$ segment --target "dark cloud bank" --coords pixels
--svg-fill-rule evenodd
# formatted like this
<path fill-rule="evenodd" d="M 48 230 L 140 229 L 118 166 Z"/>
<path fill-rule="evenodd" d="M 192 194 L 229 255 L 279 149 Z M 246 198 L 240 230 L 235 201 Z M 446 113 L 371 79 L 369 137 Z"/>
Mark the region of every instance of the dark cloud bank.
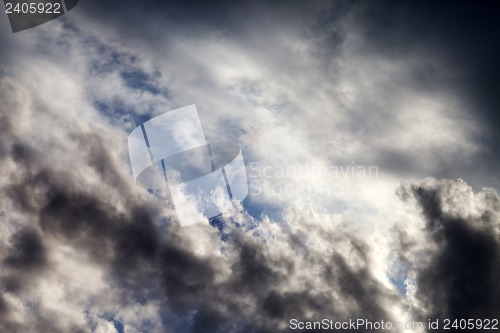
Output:
<path fill-rule="evenodd" d="M 424 317 L 441 320 L 454 318 L 497 318 L 500 313 L 499 288 L 498 280 L 500 275 L 500 243 L 498 214 L 500 206 L 499 198 L 496 192 L 488 190 L 480 194 L 480 202 L 473 205 L 480 205 L 479 212 L 466 212 L 459 213 L 461 206 L 470 204 L 470 189 L 463 190 L 464 184 L 459 182 L 431 180 L 422 184 L 400 188 L 399 194 L 403 200 L 415 199 L 425 220 L 424 233 L 418 236 L 425 238 L 419 242 L 427 242 L 427 248 L 431 249 L 426 255 L 426 263 L 422 265 L 415 262 L 407 263 L 414 268 L 417 288 L 416 296 L 426 310 L 421 313 Z M 399 255 L 403 258 L 419 252 L 413 252 L 414 242 L 406 237 L 404 229 L 401 230 Z M 444 211 L 443 206 L 452 206 Z"/>
<path fill-rule="evenodd" d="M 377 302 L 383 299 L 396 299 L 396 295 L 378 284 L 370 272 L 366 244 L 345 233 L 329 240 L 339 242 L 346 237 L 357 253 L 356 257 L 365 263 L 358 269 L 353 269 L 345 256 L 335 252 L 327 257 L 317 257 L 299 239 L 299 235 L 286 235 L 294 252 L 271 259 L 264 244 L 236 230 L 226 245 L 235 258 L 206 260 L 201 258 L 179 242 L 182 233 L 174 223 L 165 231 L 160 231 L 155 222 L 155 208 L 146 203 L 136 202 L 132 193 L 122 192 L 122 198 L 127 204 L 126 213 L 118 213 L 115 205 L 97 192 L 81 189 L 70 174 L 51 166 L 36 148 L 13 139 L 6 160 L 11 160 L 19 166 L 17 179 L 1 189 L 29 221 L 28 226 L 21 226 L 12 236 L 2 259 L 4 277 L 0 282 L 3 294 L 23 295 L 24 289 L 33 284 L 51 268 L 47 247 L 49 243 L 61 242 L 88 254 L 113 276 L 113 284 L 119 286 L 124 302 L 146 302 L 150 300 L 161 300 L 166 311 L 181 316 L 188 316 L 195 310 L 189 332 L 266 332 L 287 331 L 276 327 L 292 318 L 303 318 L 308 310 L 319 316 L 345 319 L 360 314 L 373 320 L 391 317 Z M 42 305 L 33 305 L 36 322 L 28 324 L 11 317 L 11 310 L 5 300 L 0 301 L 1 331 L 16 332 L 64 332 L 49 318 L 45 317 Z M 312 286 L 303 286 L 296 292 L 284 292 L 280 290 L 302 267 L 297 266 L 297 257 L 310 261 L 320 269 L 316 277 L 321 285 L 337 285 L 340 299 L 336 301 L 328 294 L 317 294 Z M 222 260 L 230 261 L 231 276 L 223 282 L 215 281 Z M 97 153 L 100 161 L 106 160 L 97 140 L 90 144 L 89 161 L 94 160 Z M 105 164 L 98 168 L 94 165 L 101 175 L 109 172 L 119 174 L 112 164 Z M 346 311 L 336 305 L 340 301 L 351 304 L 352 311 Z M 87 137 L 74 134 L 76 142 L 87 141 Z M 86 327 L 75 327 L 73 332 L 90 332 Z M 45 189 L 42 196 L 35 194 L 38 189 Z M 3 135 L 13 135 L 4 131 Z M 109 177 L 103 177 L 105 183 Z"/>
<path fill-rule="evenodd" d="M 4 131 L 1 136 L 8 143 L 9 154 L 2 162 L 12 161 L 18 166 L 15 178 L 1 190 L 29 222 L 14 233 L 2 258 L 2 270 L 0 312 L 2 332 L 63 332 L 44 312 L 42 303 L 31 307 L 37 322 L 25 323 L 13 317 L 5 295 L 23 295 L 24 290 L 52 268 L 46 247 L 55 241 L 67 244 L 89 255 L 112 275 L 114 286 L 118 286 L 124 303 L 160 300 L 166 312 L 191 317 L 192 323 L 184 330 L 195 332 L 266 332 L 288 331 L 279 325 L 291 318 L 306 318 L 308 312 L 314 313 L 314 318 L 332 318 L 338 320 L 363 317 L 372 320 L 396 320 L 387 308 L 387 304 L 404 302 L 399 295 L 383 286 L 372 276 L 369 246 L 361 239 L 339 230 L 337 236 L 327 235 L 333 246 L 348 243 L 355 255 L 346 255 L 334 250 L 327 255 L 322 255 L 304 241 L 306 235 L 280 229 L 292 251 L 271 258 L 265 244 L 235 229 L 225 246 L 234 258 L 201 258 L 181 242 L 182 232 L 173 222 L 165 232 L 157 228 L 154 206 L 137 200 L 132 192 L 122 191 L 121 196 L 128 209 L 120 214 L 113 203 L 92 188 L 83 189 L 72 175 L 51 165 L 37 148 L 15 138 L 15 134 Z M 425 223 L 424 238 L 400 231 L 398 254 L 416 274 L 416 298 L 423 306 L 413 308 L 416 318 L 494 318 L 500 311 L 498 280 L 500 276 L 499 199 L 494 191 L 483 192 L 475 204 L 481 211 L 472 216 L 466 212 L 461 216 L 450 212 L 459 209 L 471 192 L 457 193 L 462 183 L 449 181 L 429 181 L 420 185 L 402 187 L 399 192 L 401 198 L 420 209 Z M 281 289 L 297 276 L 297 271 L 312 268 L 317 285 L 304 285 L 292 293 Z M 88 160 L 112 160 L 99 147 L 99 139 L 89 143 L 84 134 L 73 133 L 74 141 L 88 146 Z M 418 243 L 425 244 L 432 250 L 425 252 L 425 264 L 417 265 L 409 259 L 414 253 L 411 247 Z M 92 165 L 101 176 L 107 173 L 121 174 L 112 162 Z M 229 262 L 230 276 L 221 282 L 216 277 L 224 262 Z M 102 181 L 114 186 L 121 180 L 102 177 Z M 326 293 L 316 293 L 317 286 L 331 286 Z M 75 326 L 73 332 L 89 332 L 88 328 Z M 310 262 L 307 267 L 298 266 L 299 259 Z M 4 211 L 3 220 L 8 220 L 9 213 Z M 37 189 L 45 189 L 42 196 Z"/>
<path fill-rule="evenodd" d="M 87 163 L 104 183 L 119 192 L 124 211 L 117 209 L 117 204 L 68 170 L 52 164 L 44 152 L 14 131 L 15 121 L 2 109 L 0 143 L 1 154 L 0 167 L 12 163 L 16 166 L 8 182 L 2 185 L 2 200 L 9 201 L 26 221 L 18 225 L 7 246 L 1 249 L 2 271 L 0 306 L 0 331 L 5 332 L 64 332 L 45 311 L 42 304 L 31 304 L 35 322 L 26 323 L 16 317 L 8 300 L 9 294 L 29 298 L 28 288 L 53 268 L 49 248 L 55 244 L 66 244 L 87 254 L 113 277 L 112 285 L 118 289 L 124 304 L 158 300 L 166 312 L 192 320 L 188 326 L 177 323 L 179 331 L 204 332 L 271 332 L 288 331 L 287 324 L 290 318 L 306 319 L 313 312 L 314 319 L 329 318 L 340 320 L 363 317 L 372 320 L 396 320 L 387 304 L 405 303 L 404 297 L 381 284 L 373 275 L 370 245 L 358 237 L 339 230 L 337 234 L 324 236 L 331 244 L 348 244 L 352 251 L 347 255 L 334 249 L 325 256 L 306 243 L 307 236 L 281 226 L 277 230 L 282 233 L 289 251 L 271 256 L 266 244 L 238 229 L 233 229 L 231 236 L 224 246 L 230 256 L 207 259 L 199 256 L 182 240 L 184 231 L 171 222 L 165 231 L 157 227 L 158 209 L 153 203 L 140 200 L 127 180 L 121 177 L 120 167 L 104 149 L 99 137 L 91 139 L 85 132 L 71 133 L 75 144 L 84 148 Z M 495 192 L 489 190 L 476 194 L 473 206 L 467 205 L 472 191 L 464 190 L 461 182 L 429 180 L 421 184 L 403 187 L 398 192 L 401 198 L 419 211 L 424 222 L 423 233 L 415 235 L 405 230 L 404 220 L 396 233 L 396 254 L 415 278 L 415 302 L 407 305 L 416 319 L 439 318 L 497 318 L 500 313 L 500 243 L 499 198 Z M 496 13 L 490 3 L 457 5 L 448 17 L 449 6 L 416 7 L 407 3 L 385 2 L 385 7 L 362 3 L 356 8 L 365 20 L 366 28 L 373 41 L 367 48 L 374 52 L 404 55 L 411 46 L 399 44 L 402 39 L 415 41 L 414 45 L 432 45 L 454 59 L 454 68 L 462 68 L 463 79 L 457 84 L 470 93 L 485 124 L 485 139 L 489 165 L 495 166 L 497 148 L 492 143 L 497 139 L 498 117 L 498 83 L 495 79 L 498 44 L 487 33 L 498 26 L 490 24 Z M 306 278 L 304 285 L 289 291 L 291 282 L 302 283 L 298 276 L 305 267 L 311 270 L 316 285 Z M 420 84 L 429 85 L 440 80 L 432 77 L 432 71 L 424 71 Z M 226 266 L 230 269 L 227 278 L 221 279 L 217 276 Z M 75 325 L 72 332 L 90 332 L 89 328 Z M 11 212 L 2 211 L 2 223 L 8 223 Z M 469 23 L 470 28 L 461 33 L 462 22 Z M 4 89 L 2 100 L 12 98 Z M 462 205 L 475 211 L 461 210 Z M 321 285 L 326 292 L 316 292 Z M 484 16 L 473 19 L 477 12 Z"/>

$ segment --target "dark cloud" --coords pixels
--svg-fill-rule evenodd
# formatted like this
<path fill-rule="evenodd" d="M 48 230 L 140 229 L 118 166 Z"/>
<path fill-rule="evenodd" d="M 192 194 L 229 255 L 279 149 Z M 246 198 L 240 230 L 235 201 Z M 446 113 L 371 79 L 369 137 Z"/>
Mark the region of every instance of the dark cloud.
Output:
<path fill-rule="evenodd" d="M 419 265 L 417 261 L 409 262 L 410 265 L 415 265 L 416 298 L 423 303 L 423 317 L 442 320 L 471 318 L 488 319 L 496 318 L 500 312 L 500 289 L 498 283 L 500 276 L 500 240 L 498 236 L 498 196 L 494 193 L 489 193 L 475 202 L 469 195 L 471 190 L 465 190 L 452 181 L 438 181 L 402 188 L 400 194 L 405 201 L 415 198 L 425 220 L 425 228 L 424 239 L 403 240 L 399 256 L 406 258 L 416 249 L 415 243 L 419 243 L 430 249 L 427 253 L 421 253 L 421 259 L 426 263 Z M 479 213 L 456 213 L 464 203 L 478 205 Z M 452 206 L 444 209 L 443 205 Z"/>
<path fill-rule="evenodd" d="M 248 238 L 236 230 L 228 245 L 237 257 L 231 267 L 231 277 L 225 282 L 217 282 L 218 267 L 221 263 L 214 259 L 201 258 L 179 242 L 178 227 L 171 227 L 165 237 L 160 237 L 151 208 L 138 204 L 130 206 L 125 214 L 118 213 L 112 202 L 108 202 L 97 193 L 77 189 L 77 185 L 68 183 L 72 176 L 45 170 L 36 170 L 37 161 L 32 157 L 33 170 L 20 181 L 11 186 L 11 191 L 29 194 L 35 182 L 45 189 L 45 198 L 33 204 L 41 232 L 22 231 L 13 237 L 12 248 L 3 264 L 16 270 L 30 270 L 45 264 L 47 259 L 41 237 L 57 239 L 89 254 L 115 277 L 114 283 L 122 288 L 125 300 L 144 302 L 159 298 L 165 305 L 164 311 L 173 312 L 181 316 L 187 316 L 191 311 L 195 311 L 191 332 L 253 332 L 278 331 L 275 326 L 292 318 L 302 318 L 309 310 L 320 316 L 334 316 L 343 319 L 360 314 L 373 320 L 391 317 L 377 301 L 391 294 L 377 283 L 366 268 L 354 270 L 339 253 L 329 258 L 315 258 L 316 253 L 303 252 L 324 273 L 315 277 L 322 283 L 339 287 L 338 292 L 360 312 L 346 313 L 337 309 L 330 295 L 315 295 L 313 285 L 296 292 L 282 292 L 281 287 L 289 283 L 293 273 L 303 268 L 295 266 L 293 256 L 271 259 L 263 244 Z M 18 163 L 28 155 L 15 149 L 12 154 Z M 362 260 L 367 261 L 366 248 L 358 243 L 357 249 Z M 28 285 L 39 277 L 35 274 L 19 282 Z M 250 310 L 245 307 L 246 301 L 258 307 Z M 57 332 L 57 327 L 50 327 L 51 331 Z M 28 154 L 33 157 L 41 154 Z"/>
<path fill-rule="evenodd" d="M 118 2 L 82 3 L 76 8 L 91 21 L 97 21 L 103 23 L 111 29 L 115 29 L 124 38 L 148 38 L 148 40 L 161 40 L 165 37 L 170 36 L 174 38 L 180 34 L 200 33 L 204 34 L 209 31 L 222 29 L 229 31 L 238 30 L 238 26 L 232 15 L 236 6 L 230 1 L 220 0 L 210 3 L 199 1 L 159 1 L 149 0 L 139 4 L 132 1 Z M 166 24 L 161 27 L 151 22 L 162 22 Z M 133 28 L 130 22 L 134 22 Z"/>
<path fill-rule="evenodd" d="M 124 167 L 100 128 L 80 129 L 77 124 L 46 134 L 51 151 L 28 135 L 21 137 L 16 132 L 20 126 L 11 114 L 3 111 L 0 117 L 0 166 L 10 171 L 2 192 L 12 212 L 24 217 L 2 254 L 3 277 L 1 281 L 0 329 L 10 332 L 63 332 L 58 323 L 66 319 L 43 311 L 43 301 L 31 310 L 34 324 L 16 321 L 9 297 L 16 294 L 29 299 L 28 289 L 54 269 L 50 249 L 60 244 L 70 247 L 87 256 L 111 277 L 110 288 L 117 288 L 123 306 L 159 302 L 162 312 L 190 320 L 183 330 L 193 332 L 284 332 L 290 318 L 306 319 L 312 312 L 315 317 L 342 320 L 362 317 L 373 321 L 395 319 L 387 306 L 402 303 L 401 297 L 374 277 L 371 247 L 359 237 L 342 230 L 326 231 L 312 215 L 299 222 L 312 227 L 305 235 L 284 223 L 274 229 L 276 239 L 264 240 L 233 226 L 233 221 L 245 227 L 245 216 L 229 222 L 231 235 L 220 242 L 210 239 L 212 245 L 223 247 L 223 256 L 204 256 L 195 251 L 190 232 L 214 232 L 209 226 L 180 229 L 173 220 L 164 228 L 159 227 L 160 209 L 141 197 L 124 173 Z M 462 93 L 485 125 L 484 137 L 477 139 L 486 146 L 487 169 L 491 171 L 496 164 L 495 130 L 497 104 L 497 83 L 491 76 L 498 68 L 493 60 L 497 54 L 495 13 L 490 4 L 426 5 L 388 1 L 376 4 L 371 2 L 339 3 L 326 8 L 311 25 L 321 69 L 330 74 L 331 58 L 339 56 L 349 27 L 357 28 L 366 42 L 361 52 L 390 59 L 404 59 L 422 55 L 439 56 L 439 66 L 421 64 L 412 73 L 412 84 L 423 90 L 442 89 Z M 403 199 L 415 198 L 426 219 L 427 237 L 419 240 L 411 234 L 402 239 L 398 254 L 407 266 L 415 268 L 418 291 L 416 297 L 430 310 L 412 309 L 422 317 L 453 318 L 478 318 L 498 314 L 499 246 L 495 208 L 476 219 L 449 215 L 443 211 L 442 202 L 449 198 L 447 194 L 428 186 L 415 186 L 400 193 Z M 207 34 L 218 30 L 237 35 L 243 25 L 267 15 L 265 22 L 285 21 L 290 24 L 310 7 L 304 2 L 282 2 L 265 7 L 262 3 L 236 6 L 227 2 L 152 2 L 93 3 L 86 0 L 73 11 L 115 30 L 125 43 L 129 39 L 160 40 L 161 35 Z M 122 62 L 136 63 L 126 55 L 103 50 L 101 63 L 93 63 L 94 74 L 116 70 L 127 87 L 157 93 L 149 72 L 121 67 Z M 411 152 L 381 150 L 381 155 L 396 169 L 419 168 Z M 417 266 L 412 255 L 413 244 L 427 242 L 436 246 L 425 265 Z M 79 161 L 78 167 L 57 162 L 56 156 L 69 154 Z M 62 137 L 71 148 L 64 148 L 57 131 L 67 134 Z M 256 82 L 246 93 L 258 93 L 260 88 Z M 89 332 L 70 322 L 74 332 Z M 353 26 L 340 24 L 345 18 L 353 21 Z M 16 99 L 11 90 L 2 99 Z M 320 243 L 329 243 L 328 251 L 316 245 Z M 38 117 L 43 118 L 45 108 L 40 108 Z M 45 115 L 53 123 L 56 117 Z M 342 253 L 342 245 L 350 249 Z"/>
<path fill-rule="evenodd" d="M 46 254 L 43 242 L 40 236 L 35 230 L 24 229 L 12 236 L 12 250 L 4 260 L 4 265 L 17 270 L 24 270 L 29 271 L 34 270 L 43 266 L 46 264 Z"/>
<path fill-rule="evenodd" d="M 402 2 L 386 1 L 383 5 L 368 3 L 360 7 L 359 26 L 365 33 L 368 51 L 390 58 L 409 59 L 415 56 L 433 57 L 437 61 L 433 64 L 423 65 L 417 67 L 410 78 L 418 88 L 427 91 L 440 91 L 462 97 L 462 107 L 470 118 L 480 121 L 482 130 L 478 137 L 473 138 L 485 149 L 474 158 L 478 162 L 471 166 L 455 172 L 457 165 L 449 165 L 436 177 L 458 177 L 476 172 L 489 174 L 480 186 L 497 184 L 500 151 L 497 144 L 500 140 L 498 129 L 500 125 L 500 100 L 497 93 L 500 89 L 500 84 L 497 78 L 500 74 L 500 67 L 497 62 L 500 57 L 500 5 L 493 1 L 447 1 L 431 4 L 427 2 Z"/>
<path fill-rule="evenodd" d="M 55 261 L 49 249 L 59 244 L 69 246 L 90 258 L 112 277 L 112 287 L 118 288 L 123 305 L 157 301 L 163 305 L 162 312 L 193 319 L 187 330 L 191 332 L 264 332 L 288 331 L 283 326 L 291 318 L 304 318 L 312 311 L 315 315 L 345 319 L 359 315 L 375 320 L 381 317 L 389 319 L 391 315 L 378 301 L 395 299 L 392 291 L 384 287 L 375 279 L 370 270 L 369 248 L 353 236 L 343 232 L 336 236 L 325 234 L 326 241 L 345 242 L 354 247 L 355 257 L 363 263 L 361 268 L 354 267 L 347 256 L 336 251 L 331 256 L 322 256 L 321 252 L 303 244 L 303 240 L 281 226 L 278 231 L 284 237 L 281 246 L 293 245 L 290 250 L 278 255 L 269 250 L 262 241 L 238 228 L 231 227 L 231 236 L 222 243 L 228 255 L 211 258 L 195 253 L 186 240 L 190 230 L 170 221 L 166 229 L 159 229 L 158 207 L 142 200 L 134 193 L 138 188 L 129 187 L 120 170 L 121 166 L 105 147 L 105 139 L 96 133 L 91 140 L 85 132 L 73 127 L 68 139 L 81 151 L 85 166 L 90 168 L 98 181 L 83 177 L 69 166 L 51 163 L 52 152 L 41 152 L 36 143 L 28 143 L 5 131 L 2 136 L 11 136 L 10 156 L 4 163 L 14 163 L 13 176 L 2 189 L 6 201 L 11 202 L 16 212 L 26 216 L 28 227 L 22 228 L 12 236 L 9 249 L 3 258 L 3 267 L 9 270 L 0 283 L 5 294 L 29 298 L 29 293 L 39 280 L 49 278 Z M 31 330 L 57 332 L 65 330 L 57 324 L 65 319 L 54 320 L 41 304 L 34 305 L 30 315 L 34 317 L 30 324 L 14 320 L 7 301 L 2 301 L 1 325 L 11 332 Z M 291 284 L 301 284 L 300 272 L 306 268 L 298 266 L 297 260 L 304 261 L 309 269 L 317 271 L 304 280 L 304 285 L 295 290 L 286 290 Z M 332 298 L 331 292 L 337 293 L 340 302 L 348 302 L 352 311 L 338 308 Z M 110 194 L 96 188 L 101 183 L 111 192 L 118 195 L 117 200 L 112 200 Z M 70 321 L 63 323 L 83 332 L 89 331 Z M 317 286 L 326 287 L 325 293 L 316 294 Z M 54 151 L 64 151 L 63 146 L 52 145 Z M 244 226 L 245 220 L 240 218 L 237 222 Z M 208 225 L 203 232 L 213 232 Z M 234 222 L 225 221 L 229 226 Z"/>
<path fill-rule="evenodd" d="M 42 236 L 37 230 L 31 227 L 25 227 L 12 236 L 10 249 L 2 263 L 3 273 L 9 273 L 0 280 L 0 289 L 3 295 L 12 294 L 17 294 L 26 295 L 29 291 L 31 285 L 42 274 L 44 269 L 50 269 L 49 260 L 46 248 L 43 243 Z M 38 307 L 33 306 L 34 313 L 30 314 L 34 317 L 30 324 L 19 322 L 11 317 L 13 311 L 5 300 L 4 296 L 0 296 L 0 330 L 7 332 L 25 332 L 27 329 L 37 331 L 65 332 L 61 328 Z M 85 333 L 89 331 L 84 328 L 73 326 L 72 332 Z"/>

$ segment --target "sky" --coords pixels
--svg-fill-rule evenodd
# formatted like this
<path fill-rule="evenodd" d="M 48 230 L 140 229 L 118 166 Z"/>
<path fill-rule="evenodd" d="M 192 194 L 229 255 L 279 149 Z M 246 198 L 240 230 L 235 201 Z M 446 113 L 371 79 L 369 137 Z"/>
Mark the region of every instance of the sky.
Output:
<path fill-rule="evenodd" d="M 394 332 L 443 332 L 446 319 L 500 320 L 500 158 L 499 113 L 500 5 L 494 1 L 307 1 L 81 1 L 66 14 L 36 27 L 14 33 L 2 8 L 0 23 L 0 332 L 150 333 L 342 331 L 373 332 L 377 328 L 296 330 L 291 322 L 356 321 L 403 323 Z M 173 202 L 162 201 L 134 182 L 126 139 L 134 129 L 155 116 L 195 103 L 206 141 L 238 144 L 244 160 L 249 191 L 247 198 L 217 217 L 181 228 Z M 429 320 L 440 324 L 435 330 L 428 327 Z M 422 327 L 403 326 L 421 321 Z"/>

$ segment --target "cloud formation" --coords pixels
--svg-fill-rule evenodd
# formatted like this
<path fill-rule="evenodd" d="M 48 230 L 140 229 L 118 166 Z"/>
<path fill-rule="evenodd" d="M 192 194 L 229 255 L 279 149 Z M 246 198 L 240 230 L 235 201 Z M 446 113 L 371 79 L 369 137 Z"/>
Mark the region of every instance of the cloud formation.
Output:
<path fill-rule="evenodd" d="M 69 140 L 65 144 L 80 146 L 85 154 L 72 157 L 77 160 L 54 166 L 50 160 L 67 150 L 53 142 L 51 151 L 41 152 L 38 142 L 19 143 L 14 139 L 3 165 L 11 165 L 10 179 L 2 188 L 4 220 L 9 228 L 3 231 L 5 252 L 2 274 L 3 301 L 2 306 L 2 327 L 12 332 L 31 331 L 87 331 L 110 313 L 122 320 L 127 331 L 142 330 L 145 324 L 142 311 L 131 318 L 122 313 L 137 307 L 147 309 L 154 303 L 157 307 L 149 332 L 162 331 L 160 311 L 192 319 L 186 331 L 257 332 L 285 330 L 288 317 L 306 318 L 319 315 L 347 318 L 361 312 L 368 318 L 391 317 L 382 304 L 392 302 L 397 298 L 394 289 L 378 281 L 374 274 L 368 246 L 345 230 L 333 218 L 317 216 L 303 216 L 303 212 L 289 212 L 288 225 L 280 225 L 268 220 L 256 222 L 244 212 L 225 221 L 231 236 L 223 243 L 216 231 L 207 224 L 186 230 L 171 222 L 162 232 L 154 221 L 160 210 L 151 199 L 130 184 L 119 163 L 118 157 L 100 148 L 105 140 L 96 129 L 93 141 L 82 130 L 77 123 L 72 123 L 72 131 L 59 133 Z M 236 220 L 244 229 L 231 227 Z M 13 137 L 15 133 L 4 131 L 3 136 Z M 22 223 L 11 221 L 16 217 L 25 219 Z M 102 177 L 107 173 L 117 175 L 113 177 Z M 37 114 L 42 119 L 51 115 Z M 143 323 L 133 327 L 135 320 Z"/>
<path fill-rule="evenodd" d="M 422 182 L 421 177 L 463 178 L 476 188 L 484 185 L 497 186 L 494 79 L 497 44 L 491 43 L 498 30 L 490 5 L 423 6 L 402 2 L 308 2 L 279 3 L 252 2 L 236 7 L 226 2 L 181 4 L 122 2 L 120 6 L 84 2 L 62 18 L 21 34 L 0 36 L 2 45 L 0 135 L 0 330 L 12 332 L 287 332 L 289 319 L 307 320 L 365 318 L 375 321 L 420 321 L 457 317 L 484 318 L 498 315 L 499 240 L 498 195 L 493 189 L 474 191 L 463 181 L 429 179 Z M 253 196 L 239 208 L 209 223 L 180 229 L 171 206 L 164 206 L 135 184 L 128 163 L 126 140 L 129 131 L 156 114 L 196 102 L 208 140 L 226 139 L 241 144 L 247 162 L 278 167 L 290 165 L 347 166 L 354 163 L 379 166 L 380 176 L 373 179 L 327 179 L 320 172 L 277 180 L 280 184 L 362 184 L 363 192 L 351 198 L 338 193 L 328 196 Z M 463 31 L 462 21 L 469 14 L 481 23 Z M 396 192 L 401 178 L 410 181 Z"/>
<path fill-rule="evenodd" d="M 482 318 L 494 319 L 500 311 L 498 297 L 499 291 L 497 281 L 500 273 L 499 202 L 498 194 L 493 189 L 487 189 L 479 193 L 474 193 L 468 185 L 462 181 L 456 181 L 428 179 L 423 184 L 403 186 L 398 192 L 403 201 L 414 203 L 422 215 L 422 222 L 406 229 L 406 223 L 401 225 L 398 233 L 400 242 L 399 255 L 408 266 L 409 272 L 407 283 L 413 283 L 415 287 L 411 298 L 415 301 L 422 317 L 443 319 Z"/>

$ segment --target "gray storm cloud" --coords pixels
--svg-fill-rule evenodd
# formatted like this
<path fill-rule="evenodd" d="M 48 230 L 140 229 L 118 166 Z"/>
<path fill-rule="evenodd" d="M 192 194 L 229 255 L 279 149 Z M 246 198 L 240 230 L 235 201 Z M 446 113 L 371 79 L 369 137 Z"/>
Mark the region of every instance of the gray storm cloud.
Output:
<path fill-rule="evenodd" d="M 487 74 L 496 70 L 495 12 L 472 4 L 422 7 L 408 3 L 334 2 L 248 3 L 237 8 L 225 2 L 160 4 L 150 7 L 124 2 L 120 4 L 81 2 L 71 14 L 12 37 L 2 34 L 0 100 L 0 331 L 11 332 L 233 332 L 287 332 L 290 318 L 302 320 L 365 318 L 372 320 L 406 321 L 465 316 L 481 318 L 498 314 L 499 243 L 498 196 L 492 188 L 474 192 L 464 181 L 432 179 L 414 182 L 424 176 L 471 179 L 475 186 L 496 184 L 495 81 Z M 284 199 L 254 198 L 212 223 L 181 228 L 172 222 L 173 208 L 160 205 L 145 191 L 136 186 L 128 166 L 127 135 L 139 124 L 170 109 L 194 103 L 204 107 L 200 115 L 206 134 L 240 143 L 250 160 L 266 165 L 295 164 L 304 160 L 330 163 L 353 162 L 379 165 L 381 177 L 374 183 L 365 183 L 367 195 L 350 200 L 325 197 L 324 210 L 309 210 Z M 461 28 L 465 17 L 486 18 L 469 30 Z M 400 177 L 412 180 L 396 191 Z M 314 175 L 304 181 L 325 182 Z"/>
<path fill-rule="evenodd" d="M 1 163 L 6 166 L 2 188 L 2 217 L 4 228 L 2 246 L 2 326 L 11 332 L 44 331 L 62 332 L 68 330 L 88 332 L 83 315 L 91 309 L 102 315 L 115 309 L 106 307 L 105 299 L 84 306 L 86 297 L 93 298 L 92 285 L 87 285 L 88 290 L 70 289 L 71 281 L 61 281 L 63 286 L 53 285 L 53 273 L 69 264 L 69 259 L 55 255 L 62 248 L 70 247 L 81 255 L 81 265 L 93 264 L 108 277 L 104 280 L 108 295 L 116 294 L 122 301 L 120 308 L 139 302 L 158 302 L 161 311 L 187 317 L 194 311 L 190 331 L 258 332 L 282 330 L 288 318 L 307 318 L 313 314 L 346 319 L 360 313 L 373 320 L 392 316 L 383 306 L 398 300 L 395 292 L 378 281 L 372 272 L 369 246 L 331 222 L 321 225 L 312 219 L 295 214 L 284 227 L 269 221 L 253 226 L 254 222 L 246 213 L 238 216 L 233 220 L 252 229 L 247 231 L 231 227 L 231 221 L 226 221 L 230 234 L 229 240 L 222 242 L 214 229 L 206 225 L 194 230 L 181 229 L 173 223 L 161 233 L 155 219 L 159 218 L 156 207 L 131 189 L 113 154 L 100 148 L 104 140 L 96 129 L 85 131 L 75 123 L 70 133 L 61 130 L 59 134 L 81 148 L 82 156 L 76 158 L 81 170 L 74 170 L 72 164 L 54 166 L 50 161 L 55 155 L 69 153 L 54 142 L 51 152 L 41 151 L 40 143 L 26 142 L 13 124 L 11 131 L 3 131 L 8 153 Z M 62 306 L 77 308 L 74 319 L 64 318 L 49 310 L 53 305 L 44 296 L 44 287 L 61 294 Z M 2 96 L 16 106 L 16 89 L 4 82 Z M 5 115 L 3 119 L 4 127 L 22 119 Z M 194 250 L 204 242 L 209 242 L 207 252 Z M 38 113 L 37 119 L 52 118 L 49 114 Z M 70 298 L 73 292 L 80 293 L 83 300 Z M 103 177 L 105 173 L 115 173 L 118 179 Z M 252 235 L 256 230 L 268 236 L 261 238 Z M 326 250 L 322 247 L 325 243 L 336 245 Z M 220 252 L 217 256 L 207 255 L 211 252 Z M 25 320 L 19 320 L 19 314 L 23 314 Z M 82 174 L 86 166 L 89 173 Z"/>
<path fill-rule="evenodd" d="M 485 318 L 494 319 L 500 313 L 499 290 L 497 281 L 500 274 L 500 242 L 499 197 L 494 189 L 487 189 L 475 194 L 465 182 L 459 181 L 429 179 L 421 184 L 402 186 L 398 192 L 402 200 L 416 206 L 422 217 L 422 222 L 410 227 L 403 223 L 397 229 L 399 244 L 398 254 L 408 267 L 410 283 L 414 283 L 411 297 L 419 307 L 419 313 L 422 317 L 443 320 L 447 318 Z"/>

